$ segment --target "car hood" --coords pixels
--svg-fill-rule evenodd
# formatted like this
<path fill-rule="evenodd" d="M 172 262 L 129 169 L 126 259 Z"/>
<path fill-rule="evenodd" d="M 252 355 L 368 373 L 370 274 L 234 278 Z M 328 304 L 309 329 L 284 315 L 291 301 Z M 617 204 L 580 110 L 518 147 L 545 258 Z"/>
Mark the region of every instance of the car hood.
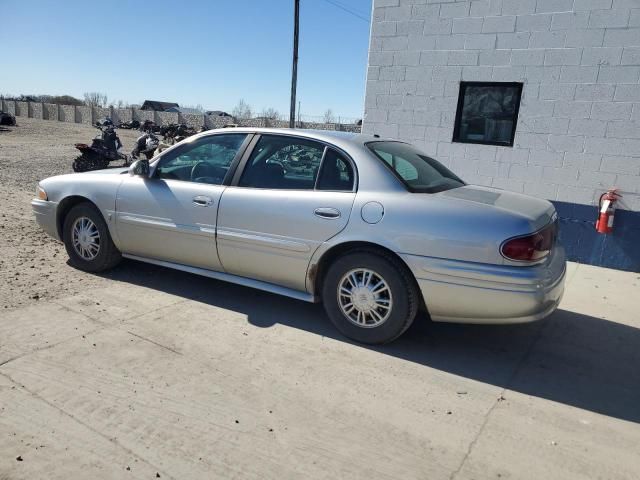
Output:
<path fill-rule="evenodd" d="M 122 174 L 129 171 L 128 167 L 118 167 L 116 168 L 109 168 L 100 170 L 96 170 L 87 172 L 83 172 L 82 174 Z"/>
<path fill-rule="evenodd" d="M 529 222 L 534 231 L 540 229 L 552 221 L 555 214 L 555 209 L 549 201 L 521 194 L 493 188 L 470 185 L 465 186 L 443 192 L 442 191 L 441 196 L 456 199 L 463 202 L 467 202 L 476 205 L 485 205 L 502 210 L 507 213 L 521 218 Z"/>
<path fill-rule="evenodd" d="M 115 168 L 110 168 L 99 170 L 95 170 L 78 173 L 68 173 L 46 178 L 40 181 L 39 184 L 50 188 L 54 185 L 72 185 L 78 183 L 86 184 L 88 182 L 97 175 L 101 177 L 105 176 L 113 176 L 127 173 L 129 169 L 126 167 L 119 167 Z"/>

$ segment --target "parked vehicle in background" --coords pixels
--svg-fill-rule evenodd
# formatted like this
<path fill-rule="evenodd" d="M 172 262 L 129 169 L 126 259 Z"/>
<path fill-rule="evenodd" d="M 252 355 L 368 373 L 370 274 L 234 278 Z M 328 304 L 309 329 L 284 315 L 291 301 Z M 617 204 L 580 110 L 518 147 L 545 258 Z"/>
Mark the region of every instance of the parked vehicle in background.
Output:
<path fill-rule="evenodd" d="M 160 131 L 161 127 L 154 122 L 150 120 L 144 120 L 140 125 L 139 130 L 146 133 L 160 133 Z"/>
<path fill-rule="evenodd" d="M 128 158 L 125 154 L 121 152 L 122 144 L 110 120 L 97 121 L 95 126 L 99 131 L 90 144 L 80 143 L 75 143 L 75 148 L 81 152 L 79 156 L 73 161 L 72 168 L 74 172 L 83 172 L 107 168 L 110 162 L 122 160 L 128 165 Z"/>
<path fill-rule="evenodd" d="M 154 153 L 160 144 L 159 138 L 152 133 L 147 132 L 137 138 L 134 149 L 132 150 L 131 155 L 132 159 L 136 159 L 140 158 L 151 159 L 154 155 Z"/>
<path fill-rule="evenodd" d="M 118 128 L 123 129 L 139 129 L 141 125 L 139 121 L 137 120 L 130 120 L 132 121 L 127 121 L 119 123 Z"/>
<path fill-rule="evenodd" d="M 160 133 L 163 137 L 163 141 L 167 144 L 172 145 L 184 139 L 197 133 L 195 128 L 189 126 L 185 124 L 171 124 L 160 127 Z"/>
<path fill-rule="evenodd" d="M 94 123 L 94 127 L 101 128 L 108 127 L 112 127 L 115 125 L 110 117 L 103 117 L 99 119 Z"/>
<path fill-rule="evenodd" d="M 7 112 L 1 111 L 0 112 L 0 125 L 11 126 L 15 126 L 16 124 L 16 120 L 15 116 Z"/>
<path fill-rule="evenodd" d="M 435 321 L 473 323 L 514 323 L 538 320 L 555 311 L 564 290 L 565 254 L 557 239 L 557 215 L 551 202 L 501 190 L 469 185 L 438 162 L 407 143 L 379 137 L 338 132 L 279 129 L 227 128 L 198 134 L 162 152 L 151 161 L 139 160 L 128 169 L 52 177 L 41 181 L 32 204 L 38 223 L 52 236 L 63 241 L 73 266 L 93 273 L 112 268 L 125 257 L 241 284 L 311 302 L 321 301 L 334 325 L 346 336 L 364 343 L 384 343 L 399 337 L 411 324 L 421 308 Z"/>

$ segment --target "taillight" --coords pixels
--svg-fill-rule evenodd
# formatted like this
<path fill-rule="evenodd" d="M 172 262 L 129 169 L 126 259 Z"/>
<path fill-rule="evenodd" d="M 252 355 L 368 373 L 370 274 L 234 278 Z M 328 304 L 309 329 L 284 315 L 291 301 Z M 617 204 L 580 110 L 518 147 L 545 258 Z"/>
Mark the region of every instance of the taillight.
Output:
<path fill-rule="evenodd" d="M 532 262 L 538 261 L 546 257 L 552 249 L 556 239 L 557 231 L 557 222 L 553 222 L 548 226 L 541 230 L 532 234 L 513 238 L 506 241 L 502 244 L 501 252 L 504 257 L 510 260 Z"/>

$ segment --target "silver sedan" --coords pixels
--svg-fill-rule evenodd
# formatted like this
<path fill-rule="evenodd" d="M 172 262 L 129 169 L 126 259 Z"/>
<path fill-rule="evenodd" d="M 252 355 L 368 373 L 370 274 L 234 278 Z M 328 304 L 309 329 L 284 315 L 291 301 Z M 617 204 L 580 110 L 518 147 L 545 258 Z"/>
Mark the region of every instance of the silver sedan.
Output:
<path fill-rule="evenodd" d="M 397 338 L 411 325 L 420 309 L 434 321 L 473 323 L 514 323 L 538 320 L 554 312 L 563 294 L 566 265 L 563 248 L 557 243 L 557 214 L 548 201 L 490 188 L 468 185 L 444 166 L 407 143 L 374 136 L 301 130 L 235 128 L 204 132 L 174 146 L 150 161 L 140 160 L 128 168 L 49 177 L 39 183 L 32 205 L 37 221 L 48 234 L 64 242 L 72 265 L 94 273 L 114 267 L 124 257 L 224 280 L 312 302 L 322 302 L 330 319 L 344 335 L 364 343 L 385 343 Z"/>

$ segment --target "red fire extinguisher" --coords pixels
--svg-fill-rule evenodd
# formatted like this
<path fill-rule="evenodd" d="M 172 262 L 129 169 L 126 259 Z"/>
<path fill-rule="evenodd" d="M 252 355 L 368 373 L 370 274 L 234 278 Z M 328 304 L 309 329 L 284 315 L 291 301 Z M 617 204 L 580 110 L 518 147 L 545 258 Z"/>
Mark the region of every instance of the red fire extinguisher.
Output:
<path fill-rule="evenodd" d="M 610 189 L 601 195 L 599 201 L 599 214 L 595 228 L 598 233 L 607 234 L 613 232 L 614 215 L 615 213 L 617 199 L 622 196 L 617 191 L 617 189 Z"/>

